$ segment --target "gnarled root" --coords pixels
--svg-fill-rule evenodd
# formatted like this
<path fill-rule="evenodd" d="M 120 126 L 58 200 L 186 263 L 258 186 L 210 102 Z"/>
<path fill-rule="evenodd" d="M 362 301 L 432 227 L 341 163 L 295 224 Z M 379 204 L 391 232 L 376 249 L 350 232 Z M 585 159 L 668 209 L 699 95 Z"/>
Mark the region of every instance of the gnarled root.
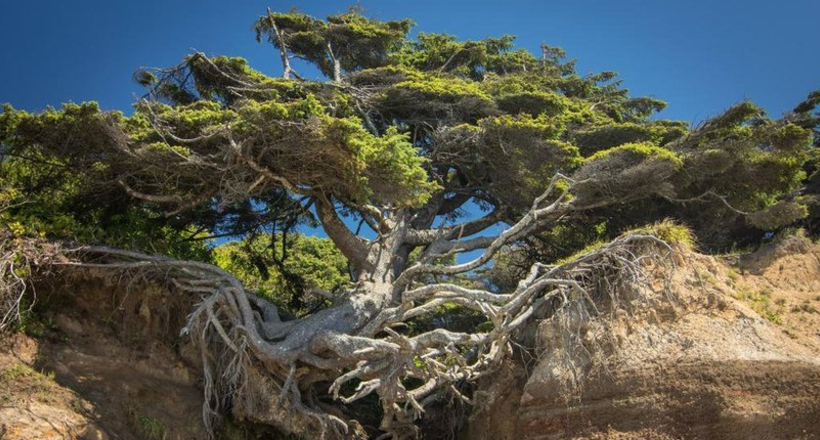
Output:
<path fill-rule="evenodd" d="M 71 251 L 72 264 L 122 270 L 135 270 L 170 281 L 180 289 L 201 297 L 183 332 L 191 336 L 201 352 L 205 378 L 204 420 L 210 429 L 227 409 L 237 418 L 268 424 L 303 437 L 328 439 L 361 438 L 365 436 L 340 408 L 328 404 L 330 396 L 345 405 L 377 393 L 384 411 L 380 428 L 383 438 L 413 438 L 419 435 L 415 422 L 423 415 L 426 407 L 447 393 L 471 404 L 470 397 L 462 394 L 460 384 L 472 382 L 494 370 L 511 350 L 510 344 L 516 332 L 537 317 L 563 321 L 562 329 L 568 341 L 583 337 L 576 324 L 607 314 L 639 298 L 624 298 L 624 292 L 641 292 L 634 286 L 647 285 L 646 267 L 663 267 L 672 248 L 653 236 L 630 234 L 564 264 L 551 266 L 536 263 L 514 292 L 502 294 L 444 283 L 410 286 L 403 292 L 400 303 L 377 312 L 366 306 L 367 291 L 354 292 L 337 305 L 297 321 L 281 321 L 274 305 L 245 291 L 235 277 L 212 265 L 188 262 L 101 247 L 86 247 Z M 438 306 L 449 303 L 461 305 L 485 316 L 492 327 L 485 333 L 466 333 L 440 328 L 414 335 L 401 330 L 407 322 L 434 312 Z M 583 313 L 584 320 L 570 318 Z"/>
<path fill-rule="evenodd" d="M 47 270 L 50 264 L 60 259 L 60 254 L 57 246 L 40 241 L 15 237 L 8 230 L 0 229 L 0 333 L 22 322 L 24 314 L 33 307 L 36 297 L 36 293 L 29 282 L 35 268 L 42 270 Z"/>

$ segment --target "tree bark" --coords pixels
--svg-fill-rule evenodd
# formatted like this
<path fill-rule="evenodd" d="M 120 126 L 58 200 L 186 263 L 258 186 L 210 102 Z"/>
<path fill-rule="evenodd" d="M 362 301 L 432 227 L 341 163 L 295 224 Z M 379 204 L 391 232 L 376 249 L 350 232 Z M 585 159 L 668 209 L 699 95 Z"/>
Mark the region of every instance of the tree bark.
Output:
<path fill-rule="evenodd" d="M 272 30 L 278 41 L 280 57 L 283 65 L 283 73 L 282 77 L 285 79 L 290 79 L 291 74 L 293 71 L 290 64 L 288 53 L 287 45 L 284 39 L 284 36 L 277 26 L 273 17 L 272 11 L 268 7 L 268 16 Z"/>

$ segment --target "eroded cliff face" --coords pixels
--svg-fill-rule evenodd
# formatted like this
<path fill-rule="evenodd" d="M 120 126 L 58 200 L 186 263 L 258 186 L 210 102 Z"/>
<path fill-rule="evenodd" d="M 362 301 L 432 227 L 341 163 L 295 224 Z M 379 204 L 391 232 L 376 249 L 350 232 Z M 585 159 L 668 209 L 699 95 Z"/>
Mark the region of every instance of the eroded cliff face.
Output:
<path fill-rule="evenodd" d="M 496 400 L 472 419 L 463 438 L 472 439 L 739 439 L 820 439 L 820 349 L 820 246 L 790 239 L 746 257 L 734 265 L 688 251 L 681 254 L 667 293 L 644 305 L 614 311 L 606 324 L 574 318 L 583 340 L 568 339 L 556 320 L 542 321 L 537 328 L 539 360 L 528 368 L 512 362 L 485 391 Z"/>
<path fill-rule="evenodd" d="M 647 301 L 630 301 L 629 291 L 620 307 L 607 310 L 606 320 L 594 321 L 572 314 L 538 323 L 525 345 L 536 346 L 536 358 L 514 357 L 481 385 L 475 399 L 487 405 L 474 414 L 459 436 L 464 439 L 811 439 L 820 437 L 820 246 L 795 239 L 733 261 L 681 251 L 671 280 L 658 272 Z M 201 418 L 201 395 L 197 355 L 178 334 L 193 300 L 164 286 L 147 287 L 88 271 L 40 285 L 38 291 L 45 326 L 36 337 L 18 335 L 6 339 L 0 349 L 0 439 L 205 439 Z M 262 437 L 245 427 L 234 430 L 233 438 L 277 438 L 269 432 Z M 451 438 L 458 428 L 436 422 L 439 428 L 435 438 Z M 576 329 L 570 338 L 566 328 Z"/>
<path fill-rule="evenodd" d="M 107 277 L 92 271 L 82 271 L 67 277 L 58 276 L 37 286 L 38 302 L 38 321 L 28 323 L 27 334 L 14 334 L 3 339 L 0 356 L 0 439 L 60 439 L 185 440 L 206 438 L 201 419 L 201 393 L 195 354 L 178 335 L 191 301 L 163 286 L 150 285 L 119 277 Z"/>

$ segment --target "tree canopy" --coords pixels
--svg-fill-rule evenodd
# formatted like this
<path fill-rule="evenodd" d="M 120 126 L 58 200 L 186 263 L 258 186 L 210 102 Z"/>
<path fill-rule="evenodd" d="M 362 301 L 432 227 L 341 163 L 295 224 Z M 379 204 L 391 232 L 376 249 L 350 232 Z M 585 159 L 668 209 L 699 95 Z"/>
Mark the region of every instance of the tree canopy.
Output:
<path fill-rule="evenodd" d="M 820 216 L 818 160 L 818 91 L 780 118 L 772 118 L 750 101 L 737 104 L 694 127 L 655 116 L 666 104 L 653 97 L 632 97 L 613 71 L 581 76 L 561 49 L 544 44 L 538 54 L 516 47 L 512 35 L 465 42 L 446 34 L 421 33 L 410 39 L 411 20 L 378 21 L 355 9 L 322 20 L 297 11 L 265 13 L 254 22 L 257 40 L 271 44 L 284 65 L 281 78 L 263 74 L 241 58 L 192 53 L 174 67 L 136 72 L 134 79 L 146 88 L 130 116 L 89 103 L 67 104 L 35 114 L 4 105 L 0 119 L 2 218 L 20 233 L 31 233 L 218 263 L 254 290 L 268 293 L 257 297 L 212 280 L 208 313 L 194 316 L 212 341 L 204 349 L 244 347 L 269 375 L 269 389 L 292 400 L 284 409 L 244 415 L 301 435 L 334 435 L 352 425 L 314 401 L 317 395 L 337 396 L 349 380 L 359 385 L 341 399 L 349 404 L 373 393 L 380 395 L 383 418 L 379 429 L 398 438 L 416 435 L 420 408 L 460 383 L 473 381 L 499 360 L 520 325 L 546 303 L 533 298 L 569 288 L 549 266 L 601 240 L 627 246 L 623 232 L 670 218 L 689 226 L 704 249 L 720 249 L 757 242 L 767 233 L 786 227 L 805 226 L 815 233 Z M 447 328 L 446 322 L 426 319 L 453 304 L 484 318 L 483 331 Z M 522 268 L 513 278 L 483 271 L 497 258 Z M 292 67 L 293 57 L 313 65 L 326 79 L 309 81 Z M 328 240 L 287 235 L 306 224 L 321 226 Z M 201 243 L 222 236 L 249 237 L 213 251 Z M 284 320 L 265 298 L 304 315 L 298 319 Z M 237 392 L 236 383 L 216 386 L 217 392 Z M 399 323 L 425 322 L 398 334 Z M 507 229 L 499 235 L 488 234 L 489 227 L 501 224 Z M 453 256 L 477 251 L 480 256 L 464 261 Z M 310 308 L 300 297 L 314 291 Z M 209 410 L 226 400 L 209 398 Z M 233 393 L 234 411 L 243 400 Z M 458 354 L 460 366 L 447 364 Z"/>

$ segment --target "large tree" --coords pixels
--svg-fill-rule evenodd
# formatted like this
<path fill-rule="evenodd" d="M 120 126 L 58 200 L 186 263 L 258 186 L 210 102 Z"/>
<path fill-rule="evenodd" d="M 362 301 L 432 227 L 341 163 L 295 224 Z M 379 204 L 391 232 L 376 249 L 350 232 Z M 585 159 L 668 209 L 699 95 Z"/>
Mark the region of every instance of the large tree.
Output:
<path fill-rule="evenodd" d="M 778 120 L 746 101 L 697 126 L 650 118 L 666 104 L 654 98 L 632 97 L 610 71 L 581 77 L 560 49 L 544 45 L 538 54 L 515 48 L 512 36 L 465 42 L 441 33 L 408 38 L 411 21 L 373 21 L 355 10 L 322 20 L 297 12 L 268 12 L 256 21 L 257 40 L 271 42 L 284 67 L 281 79 L 254 71 L 244 59 L 194 53 L 172 68 L 137 72 L 135 79 L 147 88 L 131 116 L 101 111 L 95 103 L 74 104 L 33 114 L 5 107 L 0 119 L 0 140 L 8 157 L 51 158 L 69 175 L 82 175 L 79 194 L 92 206 L 115 202 L 163 214 L 173 224 L 212 234 L 286 231 L 314 217 L 350 265 L 353 286 L 328 295 L 328 306 L 298 319 L 283 320 L 275 304 L 247 292 L 235 277 L 211 265 L 98 247 L 85 248 L 85 256 L 106 267 L 152 269 L 202 298 L 186 329 L 202 347 L 206 379 L 206 422 L 222 410 L 310 438 L 338 438 L 356 431 L 352 414 L 330 402 L 350 403 L 377 393 L 383 413 L 379 430 L 397 438 L 414 437 L 423 408 L 447 392 L 469 401 L 464 385 L 492 371 L 510 350 L 509 340 L 535 316 L 543 316 L 601 289 L 614 264 L 633 274 L 634 249 L 651 238 L 629 235 L 569 263 L 533 262 L 518 281 L 492 285 L 480 279 L 495 255 L 538 237 L 578 249 L 599 237 L 588 234 L 603 222 L 618 231 L 667 217 L 681 218 L 716 244 L 745 229 L 770 230 L 805 218 L 810 197 L 805 182 L 812 165 L 815 95 Z M 481 317 L 481 326 L 452 328 L 444 321 L 422 326 L 411 324 L 452 305 Z M 295 70 L 294 57 L 324 78 L 316 81 Z"/>

